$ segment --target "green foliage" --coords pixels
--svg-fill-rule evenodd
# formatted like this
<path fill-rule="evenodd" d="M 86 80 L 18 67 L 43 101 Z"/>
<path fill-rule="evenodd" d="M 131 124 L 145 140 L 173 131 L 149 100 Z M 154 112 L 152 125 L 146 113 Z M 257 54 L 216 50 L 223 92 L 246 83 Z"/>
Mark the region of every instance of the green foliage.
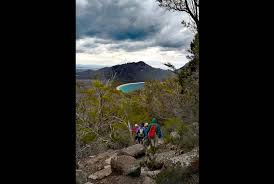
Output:
<path fill-rule="evenodd" d="M 90 133 L 87 134 L 83 136 L 81 140 L 84 144 L 88 144 L 95 140 L 96 139 L 96 135 L 90 132 Z"/>
<path fill-rule="evenodd" d="M 182 125 L 183 127 L 183 125 L 180 119 L 176 118 L 170 118 L 165 121 L 164 122 L 164 127 L 166 131 L 166 132 L 170 133 L 170 132 L 178 130 Z"/>
<path fill-rule="evenodd" d="M 182 122 L 180 119 L 176 118 L 170 118 L 163 122 L 163 126 L 162 128 L 164 132 L 164 138 L 165 142 L 170 142 L 170 143 L 178 145 L 186 151 L 190 151 L 191 150 L 198 145 L 199 141 L 197 133 L 197 130 L 192 127 L 192 126 Z M 172 132 L 177 132 L 179 136 L 179 138 L 171 138 L 170 133 Z"/>
<path fill-rule="evenodd" d="M 144 88 L 140 95 L 141 97 L 141 102 L 146 109 L 146 110 L 149 114 L 150 117 L 155 117 L 159 120 L 161 121 L 167 118 L 172 117 L 176 117 L 179 112 L 177 114 L 176 110 L 181 108 L 180 107 L 180 87 L 178 83 L 177 83 L 175 79 L 169 78 L 171 79 L 166 80 L 162 82 L 158 81 L 147 81 L 144 86 Z"/>
<path fill-rule="evenodd" d="M 180 139 L 179 146 L 185 150 L 186 151 L 191 151 L 194 147 L 198 146 L 199 142 L 199 138 L 197 132 L 191 127 L 187 127 L 186 129 L 182 130 L 179 131 L 180 137 L 181 135 Z"/>
<path fill-rule="evenodd" d="M 173 144 L 180 144 L 178 143 L 182 140 L 179 138 L 175 139 L 170 136 L 170 133 L 173 132 L 177 132 L 180 137 L 186 130 L 187 132 L 187 126 L 178 118 L 170 118 L 164 121 L 164 123 L 163 130 L 165 134 L 164 138 L 165 142 L 171 142 Z"/>
<path fill-rule="evenodd" d="M 132 143 L 132 138 L 129 131 L 128 122 L 132 125 L 136 123 L 146 122 L 150 120 L 148 113 L 140 102 L 140 96 L 138 93 L 128 94 L 124 94 L 114 88 L 114 86 L 110 83 L 109 85 L 103 84 L 101 81 L 93 80 L 91 88 L 85 90 L 77 91 L 78 97 L 76 103 L 76 108 L 77 116 L 76 120 L 77 124 L 76 128 L 77 132 L 77 140 L 80 141 L 80 145 L 84 145 L 96 140 L 96 141 L 100 140 L 104 143 L 110 144 L 114 143 L 121 147 L 126 146 Z"/>
<path fill-rule="evenodd" d="M 178 132 L 179 129 L 182 125 L 182 123 L 180 119 L 176 118 L 169 118 L 163 122 L 163 125 L 162 129 L 164 133 L 165 136 L 164 137 L 165 142 L 170 142 L 174 144 L 175 144 L 175 140 L 171 138 L 170 133 L 174 131 Z"/>
<path fill-rule="evenodd" d="M 112 126 L 113 130 L 111 135 L 112 137 L 112 139 L 114 143 L 118 143 L 121 147 L 129 146 L 131 142 L 130 136 L 128 132 L 128 127 L 126 125 L 119 123 L 114 123 Z"/>
<path fill-rule="evenodd" d="M 92 85 L 95 89 L 98 88 L 104 89 L 102 88 L 106 89 L 104 85 L 99 81 L 97 80 L 93 80 Z"/>
<path fill-rule="evenodd" d="M 188 64 L 188 67 L 184 67 L 178 74 L 178 80 L 180 84 L 182 87 L 182 93 L 186 93 L 190 89 L 192 89 L 198 94 L 196 89 L 198 85 L 198 81 L 199 73 L 198 75 L 199 67 L 199 36 L 200 35 L 196 34 L 193 41 L 191 43 L 189 51 L 190 55 L 189 55 L 186 57 L 191 60 L 190 61 Z"/>
<path fill-rule="evenodd" d="M 161 121 L 166 119 L 175 117 L 180 119 L 184 122 L 189 123 L 196 121 L 198 121 L 198 83 L 191 82 L 191 86 L 189 82 L 185 89 L 183 94 L 181 93 L 182 89 L 177 79 L 171 78 L 162 82 L 158 81 L 150 81 L 145 83 L 144 91 L 143 89 L 142 94 L 142 98 L 143 102 L 142 102 L 149 113 L 150 117 L 155 117 Z"/>
<path fill-rule="evenodd" d="M 136 91 L 132 93 L 125 94 L 115 89 L 117 82 L 106 84 L 98 80 L 93 80 L 90 88 L 83 87 L 81 83 L 77 83 L 76 115 L 77 129 L 77 139 L 80 145 L 84 145 L 96 140 L 107 144 L 114 143 L 118 143 L 122 145 L 129 145 L 132 139 L 129 129 L 128 122 L 132 127 L 135 123 L 139 124 L 143 122 L 150 122 L 152 117 L 156 118 L 162 127 L 164 133 L 164 137 L 167 142 L 178 144 L 185 149 L 190 149 L 198 145 L 198 141 L 197 130 L 192 129 L 190 125 L 194 122 L 198 122 L 199 108 L 199 77 L 198 73 L 199 55 L 199 38 L 197 34 L 190 47 L 190 54 L 189 59 L 191 59 L 187 66 L 177 72 L 177 78 L 172 77 L 164 81 L 146 81 L 143 90 Z M 176 131 L 180 136 L 179 142 L 174 142 L 170 137 L 171 131 Z"/>
<path fill-rule="evenodd" d="M 198 170 L 191 167 L 189 168 L 183 168 L 180 166 L 177 166 L 173 167 L 169 167 L 157 175 L 156 179 L 156 183 L 159 184 L 197 184 L 199 183 L 198 176 Z"/>

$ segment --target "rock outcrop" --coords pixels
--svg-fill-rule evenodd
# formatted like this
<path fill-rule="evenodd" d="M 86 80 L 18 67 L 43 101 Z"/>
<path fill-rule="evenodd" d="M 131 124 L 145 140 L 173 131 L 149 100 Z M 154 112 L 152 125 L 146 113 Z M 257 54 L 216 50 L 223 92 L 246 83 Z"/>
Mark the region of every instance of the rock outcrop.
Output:
<path fill-rule="evenodd" d="M 123 183 L 140 184 L 155 184 L 155 180 L 158 175 L 168 167 L 172 167 L 176 165 L 180 165 L 184 168 L 190 168 L 194 167 L 197 171 L 199 168 L 199 150 L 200 149 L 196 148 L 191 151 L 184 154 L 177 150 L 178 148 L 170 150 L 171 145 L 164 145 L 160 148 L 158 153 L 154 154 L 145 154 L 145 150 L 144 146 L 140 144 L 138 144 L 119 150 L 109 150 L 106 152 L 96 155 L 91 156 L 81 161 L 79 165 L 81 169 L 76 170 L 76 184 L 85 184 L 89 182 L 96 184 L 106 184 L 110 183 L 117 184 Z"/>
<path fill-rule="evenodd" d="M 83 167 L 82 166 L 83 170 L 84 170 L 90 174 L 90 173 L 94 173 L 103 169 L 106 168 L 107 165 L 110 165 L 110 159 L 117 155 L 117 151 L 109 150 L 109 151 L 93 156 L 92 156 L 88 159 L 86 161 Z"/>
<path fill-rule="evenodd" d="M 155 162 L 159 164 L 160 163 L 161 163 L 166 167 L 173 166 L 171 165 L 179 164 L 183 167 L 187 167 L 195 160 L 199 159 L 199 157 L 198 148 L 196 148 L 191 151 L 184 154 L 179 155 L 174 151 L 165 152 L 157 154 L 154 156 L 156 157 Z"/>
<path fill-rule="evenodd" d="M 198 148 L 196 148 L 191 151 L 181 155 L 170 158 L 169 160 L 171 160 L 173 164 L 175 164 L 179 163 L 182 167 L 186 167 L 190 166 L 192 162 L 198 159 L 199 159 L 199 152 Z"/>
<path fill-rule="evenodd" d="M 163 161 L 171 158 L 176 156 L 176 152 L 172 150 L 171 151 L 159 153 L 160 154 L 155 154 L 156 160 L 156 161 L 160 162 L 164 162 Z"/>
<path fill-rule="evenodd" d="M 92 174 L 87 178 L 94 180 L 98 180 L 99 178 L 99 180 L 104 178 L 105 177 L 109 176 L 112 172 L 111 168 L 110 167 L 106 167 L 108 168 L 103 169 Z"/>
<path fill-rule="evenodd" d="M 141 172 L 141 167 L 140 165 L 134 157 L 125 155 L 121 155 L 123 156 L 118 156 L 111 159 L 111 167 L 112 171 L 118 174 L 126 175 L 131 176 L 136 176 L 136 177 L 140 176 Z"/>
<path fill-rule="evenodd" d="M 155 155 L 155 159 L 154 163 L 155 162 L 154 164 L 157 166 L 159 166 L 156 168 L 160 169 L 159 167 L 162 166 L 168 167 L 172 165 L 172 161 L 170 159 L 176 156 L 176 151 L 175 151 L 171 150 L 173 151 L 163 152 Z"/>
<path fill-rule="evenodd" d="M 145 155 L 145 147 L 141 144 L 137 144 L 130 146 L 121 150 L 118 155 L 126 155 L 131 156 L 137 158 Z"/>

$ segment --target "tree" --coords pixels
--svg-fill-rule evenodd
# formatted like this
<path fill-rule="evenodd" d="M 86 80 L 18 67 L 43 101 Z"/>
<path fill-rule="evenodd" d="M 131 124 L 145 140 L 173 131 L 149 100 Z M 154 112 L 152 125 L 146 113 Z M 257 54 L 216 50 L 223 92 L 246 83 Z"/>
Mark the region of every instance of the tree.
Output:
<path fill-rule="evenodd" d="M 189 27 L 193 27 L 199 34 L 199 0 L 156 0 L 159 2 L 159 6 L 167 8 L 169 10 L 179 11 L 187 13 L 191 18 L 192 21 L 190 23 L 186 23 L 188 22 L 184 20 L 182 22 L 185 26 Z"/>
<path fill-rule="evenodd" d="M 195 73 L 197 75 L 199 67 L 199 36 L 200 35 L 196 34 L 193 40 L 190 45 L 190 49 L 188 51 L 190 54 L 186 57 L 191 60 L 190 61 L 186 66 L 179 70 L 175 68 L 175 66 L 170 63 L 169 62 L 164 64 L 166 66 L 170 68 L 174 73 L 178 75 L 179 82 L 183 88 L 184 88 L 183 84 L 184 80 Z"/>
<path fill-rule="evenodd" d="M 81 150 L 88 144 L 92 142 L 97 141 L 110 145 L 122 146 L 126 146 L 132 143 L 131 132 L 130 128 L 132 124 L 147 121 L 149 120 L 148 114 L 141 104 L 139 102 L 139 96 L 134 94 L 130 95 L 126 95 L 119 91 L 112 85 L 112 81 L 106 81 L 104 84 L 102 81 L 94 80 L 93 79 L 91 87 L 87 89 L 81 88 L 81 84 L 78 82 L 76 101 L 76 124 L 78 153 L 81 154 Z"/>
<path fill-rule="evenodd" d="M 190 49 L 188 50 L 190 54 L 190 55 L 187 56 L 188 59 L 192 60 L 197 59 L 195 60 L 199 60 L 199 36 L 197 33 L 194 37 L 194 38 L 190 45 Z"/>
<path fill-rule="evenodd" d="M 184 109 L 188 112 L 185 112 L 187 119 L 192 119 L 193 121 L 197 121 L 198 119 L 199 109 L 199 36 L 200 35 L 196 34 L 193 41 L 191 42 L 189 52 L 188 59 L 190 59 L 190 62 L 186 64 L 183 68 L 179 69 L 177 69 L 170 63 L 166 63 L 165 65 L 172 69 L 175 74 L 176 72 L 179 85 L 180 83 L 181 89 L 182 99 L 181 99 L 184 105 Z"/>

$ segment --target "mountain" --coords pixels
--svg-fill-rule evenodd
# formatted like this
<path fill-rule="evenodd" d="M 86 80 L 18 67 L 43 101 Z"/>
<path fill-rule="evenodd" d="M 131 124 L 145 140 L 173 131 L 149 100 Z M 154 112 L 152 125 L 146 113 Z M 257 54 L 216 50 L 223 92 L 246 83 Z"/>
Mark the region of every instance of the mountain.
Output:
<path fill-rule="evenodd" d="M 149 80 L 162 80 L 174 74 L 169 70 L 165 70 L 157 68 L 154 68 L 142 61 L 138 61 L 140 62 L 135 62 L 118 65 L 117 65 L 110 67 L 105 67 L 98 70 L 91 70 L 81 71 L 76 73 L 76 78 L 79 79 L 96 79 L 94 78 L 108 79 L 115 75 L 115 79 L 118 81 L 123 82 L 137 82 Z"/>

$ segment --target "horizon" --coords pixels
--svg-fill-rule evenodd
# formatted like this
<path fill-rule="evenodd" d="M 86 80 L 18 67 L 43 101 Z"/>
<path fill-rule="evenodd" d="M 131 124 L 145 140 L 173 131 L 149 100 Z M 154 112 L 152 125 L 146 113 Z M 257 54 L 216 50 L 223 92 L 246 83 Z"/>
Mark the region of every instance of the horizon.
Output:
<path fill-rule="evenodd" d="M 138 61 L 136 62 L 127 62 L 120 64 L 108 65 L 92 64 L 76 64 L 76 69 L 78 65 L 79 66 L 87 66 L 94 67 L 98 67 L 98 69 L 100 69 L 106 67 L 112 67 L 118 65 L 128 64 L 133 63 L 143 62 L 148 65 L 152 67 L 157 69 L 170 70 L 170 68 L 166 67 L 167 68 L 163 68 L 155 67 L 150 65 L 144 61 Z M 183 64 L 182 68 L 184 66 Z M 91 68 L 90 68 L 88 69 L 93 69 Z M 180 69 L 178 68 L 177 68 L 175 69 Z"/>
<path fill-rule="evenodd" d="M 118 0 L 114 1 L 108 0 L 76 0 L 76 64 L 89 65 L 112 66 L 120 64 L 124 64 L 130 62 L 146 61 L 146 64 L 156 68 L 169 69 L 163 63 L 171 62 L 177 69 L 183 66 L 189 61 L 186 57 L 189 46 L 193 38 L 193 33 L 183 26 L 180 22 L 187 16 L 178 12 L 171 12 L 159 7 L 157 1 L 145 0 L 141 1 L 135 0 Z"/>

